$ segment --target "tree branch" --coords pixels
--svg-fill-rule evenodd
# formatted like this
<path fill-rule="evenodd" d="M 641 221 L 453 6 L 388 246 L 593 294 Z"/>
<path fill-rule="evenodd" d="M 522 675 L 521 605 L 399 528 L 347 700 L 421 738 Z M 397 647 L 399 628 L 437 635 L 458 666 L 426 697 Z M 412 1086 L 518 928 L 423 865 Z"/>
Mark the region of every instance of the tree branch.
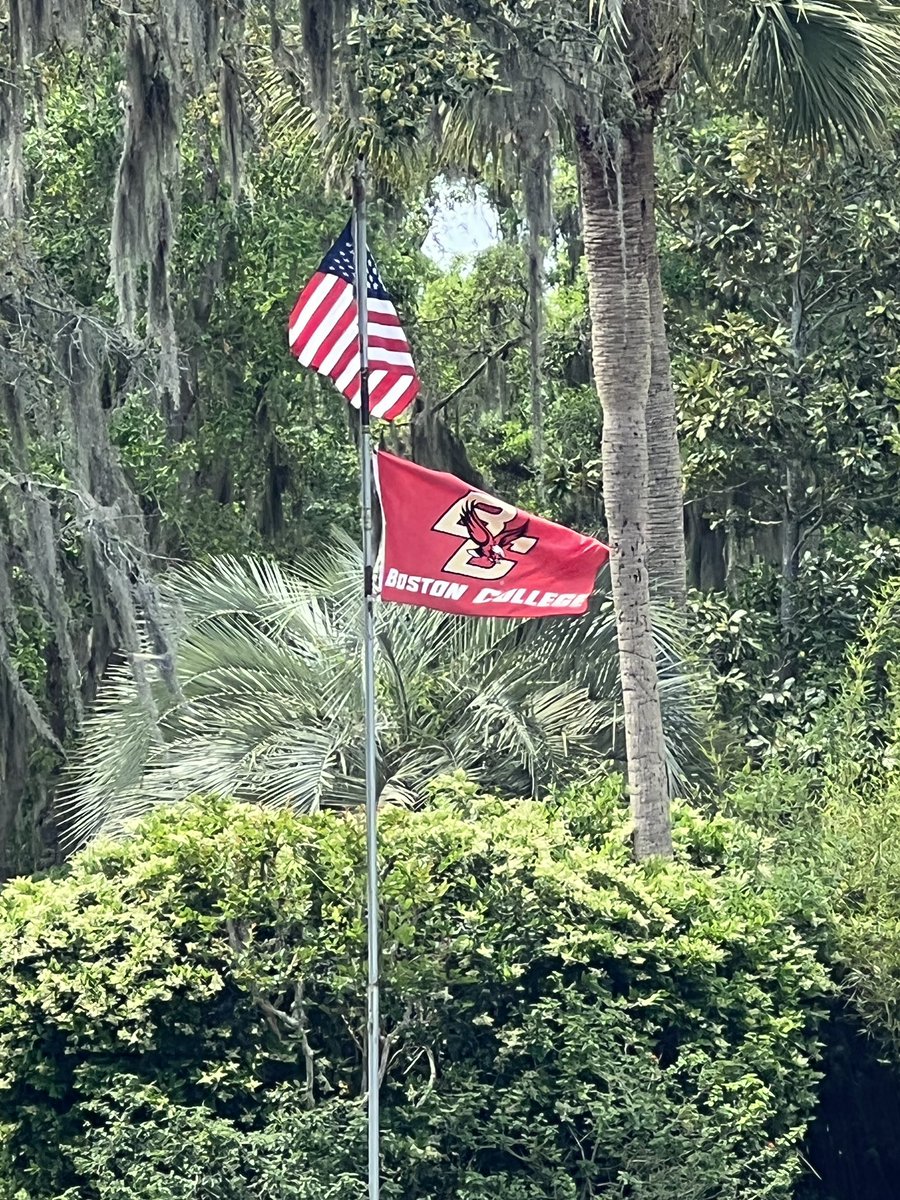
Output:
<path fill-rule="evenodd" d="M 315 1108 L 315 1067 L 314 1060 L 315 1054 L 308 1040 L 308 1018 L 304 1002 L 305 998 L 303 981 L 295 983 L 295 996 L 293 1010 L 301 1042 L 306 1071 L 305 1105 L 307 1109 Z"/>
<path fill-rule="evenodd" d="M 308 1021 L 304 1001 L 304 987 L 301 981 L 293 985 L 294 996 L 292 1013 L 287 1013 L 273 1004 L 260 993 L 254 984 L 250 984 L 251 996 L 275 1036 L 282 1039 L 284 1029 L 299 1035 L 306 1071 L 304 1106 L 311 1110 L 315 1105 L 315 1052 L 308 1041 Z M 245 944 L 239 928 L 233 920 L 227 918 L 225 924 L 229 944 L 238 963 L 244 954 Z"/>
<path fill-rule="evenodd" d="M 429 410 L 431 416 L 442 410 L 462 393 L 474 380 L 480 376 L 492 361 L 500 357 L 511 349 L 521 344 L 523 337 L 519 336 L 507 340 L 502 346 L 485 357 L 483 361 L 470 373 L 468 377 L 440 401 Z"/>

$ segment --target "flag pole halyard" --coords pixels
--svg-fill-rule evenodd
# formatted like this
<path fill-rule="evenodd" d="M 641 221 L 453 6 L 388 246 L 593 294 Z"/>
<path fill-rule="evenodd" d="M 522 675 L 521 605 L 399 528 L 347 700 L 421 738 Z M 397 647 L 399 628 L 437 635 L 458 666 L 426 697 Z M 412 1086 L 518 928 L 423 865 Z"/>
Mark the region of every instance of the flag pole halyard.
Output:
<path fill-rule="evenodd" d="M 380 1200 L 380 1066 L 379 893 L 377 838 L 377 749 L 376 744 L 374 592 L 375 557 L 373 519 L 373 478 L 370 421 L 368 343 L 368 260 L 364 164 L 359 161 L 353 174 L 353 215 L 355 285 L 359 332 L 360 378 L 360 445 L 362 532 L 364 570 L 363 603 L 363 678 L 365 729 L 366 886 L 367 942 L 367 1094 L 368 1200 Z"/>

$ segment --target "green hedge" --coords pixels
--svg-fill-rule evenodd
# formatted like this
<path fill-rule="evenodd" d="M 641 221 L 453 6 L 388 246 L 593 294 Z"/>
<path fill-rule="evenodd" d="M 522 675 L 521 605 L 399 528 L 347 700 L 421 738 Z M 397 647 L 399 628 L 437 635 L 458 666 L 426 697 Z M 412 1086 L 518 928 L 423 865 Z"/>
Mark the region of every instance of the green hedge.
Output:
<path fill-rule="evenodd" d="M 816 1025 L 827 981 L 750 865 L 755 850 L 740 824 L 681 811 L 675 824 L 680 856 L 674 864 L 632 865 L 615 788 L 573 791 L 548 802 L 498 802 L 453 779 L 435 788 L 434 806 L 423 812 L 385 811 L 381 820 L 384 915 L 385 1196 L 387 1200 L 536 1200 L 591 1196 L 648 1200 L 788 1198 L 799 1168 L 798 1147 L 814 1101 Z M 0 1195 L 42 1200 L 359 1200 L 365 1169 L 364 1113 L 360 1101 L 364 1015 L 363 829 L 354 815 L 291 816 L 234 804 L 206 803 L 153 816 L 129 841 L 85 851 L 60 878 L 15 882 L 0 897 Z"/>

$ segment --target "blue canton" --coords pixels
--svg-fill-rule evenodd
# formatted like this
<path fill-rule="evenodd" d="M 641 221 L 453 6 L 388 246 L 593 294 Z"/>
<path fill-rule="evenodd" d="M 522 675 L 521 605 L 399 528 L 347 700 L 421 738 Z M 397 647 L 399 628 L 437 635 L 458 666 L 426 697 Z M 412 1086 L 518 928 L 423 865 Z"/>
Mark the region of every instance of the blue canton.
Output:
<path fill-rule="evenodd" d="M 335 244 L 322 261 L 319 268 L 320 272 L 335 275 L 343 281 L 352 285 L 354 281 L 354 265 L 355 259 L 351 226 L 349 222 Z M 367 254 L 367 293 L 370 298 L 381 300 L 390 300 L 390 296 L 379 274 L 371 253 Z"/>

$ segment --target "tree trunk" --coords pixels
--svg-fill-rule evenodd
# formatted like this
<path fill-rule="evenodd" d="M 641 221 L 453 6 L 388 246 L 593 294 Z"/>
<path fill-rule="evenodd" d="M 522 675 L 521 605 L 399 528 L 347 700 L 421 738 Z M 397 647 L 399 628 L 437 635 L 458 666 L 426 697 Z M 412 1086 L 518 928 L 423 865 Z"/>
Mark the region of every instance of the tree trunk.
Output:
<path fill-rule="evenodd" d="M 645 198 L 646 242 L 650 316 L 651 373 L 647 406 L 647 436 L 649 477 L 648 510 L 649 574 L 654 589 L 681 608 L 686 606 L 686 566 L 682 469 L 677 433 L 677 413 L 665 324 L 655 217 L 655 162 L 653 129 L 644 131 L 640 159 L 646 175 L 642 182 Z"/>
<path fill-rule="evenodd" d="M 543 294 L 543 277 L 544 273 L 543 252 L 538 235 L 531 231 L 528 259 L 529 343 L 529 381 L 531 408 L 532 442 L 532 464 L 539 510 L 543 509 L 545 493 L 543 374 L 542 365 L 544 303 Z"/>
<path fill-rule="evenodd" d="M 587 259 L 594 373 L 603 412 L 603 467 L 604 497 L 610 541 L 612 590 L 616 613 L 635 853 L 638 859 L 672 854 L 672 845 L 665 748 L 652 624 L 647 560 L 649 527 L 647 409 L 651 372 L 651 320 L 648 275 L 647 206 L 653 198 L 644 191 L 648 174 L 646 136 L 624 137 L 619 148 L 595 147 L 584 133 L 579 139 L 584 236 Z"/>
<path fill-rule="evenodd" d="M 794 674 L 798 634 L 796 611 L 796 596 L 800 554 L 803 535 L 801 509 L 805 495 L 803 463 L 789 453 L 786 461 L 783 489 L 783 512 L 781 528 L 781 576 L 780 621 L 783 649 L 780 677 L 783 683 Z M 801 400 L 805 399 L 806 387 L 803 371 L 807 347 L 807 328 L 803 281 L 805 230 L 801 227 L 799 234 L 799 252 L 792 282 L 791 327 L 791 351 L 797 393 Z"/>
<path fill-rule="evenodd" d="M 704 502 L 699 500 L 688 503 L 685 508 L 687 522 L 686 555 L 691 586 L 694 590 L 720 592 L 726 590 L 727 578 L 727 535 L 723 522 L 713 528 L 704 512 Z"/>
<path fill-rule="evenodd" d="M 781 572 L 780 623 L 783 645 L 782 680 L 793 674 L 797 635 L 796 594 L 802 533 L 802 526 L 800 512 L 804 495 L 802 468 L 800 463 L 790 459 L 786 465 L 783 489 L 784 501 L 781 528 Z"/>

